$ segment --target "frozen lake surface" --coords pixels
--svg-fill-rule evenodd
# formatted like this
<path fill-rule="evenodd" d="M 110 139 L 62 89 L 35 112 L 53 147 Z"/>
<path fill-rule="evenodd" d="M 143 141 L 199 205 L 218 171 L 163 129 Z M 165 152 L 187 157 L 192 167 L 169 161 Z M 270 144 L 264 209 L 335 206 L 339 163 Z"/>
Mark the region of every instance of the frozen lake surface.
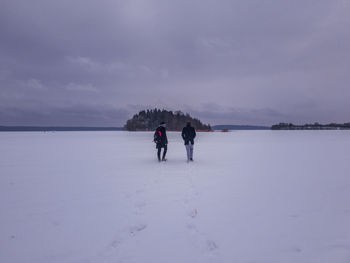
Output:
<path fill-rule="evenodd" d="M 178 133 L 169 133 L 168 162 L 162 163 L 156 162 L 156 149 L 152 141 L 153 133 L 143 132 L 54 132 L 0 133 L 0 262 L 7 263 L 31 262 L 36 263 L 188 263 L 224 262 L 247 263 L 349 263 L 350 257 L 350 131 L 240 131 L 225 133 L 199 133 L 195 146 L 193 163 L 186 163 L 185 149 Z"/>

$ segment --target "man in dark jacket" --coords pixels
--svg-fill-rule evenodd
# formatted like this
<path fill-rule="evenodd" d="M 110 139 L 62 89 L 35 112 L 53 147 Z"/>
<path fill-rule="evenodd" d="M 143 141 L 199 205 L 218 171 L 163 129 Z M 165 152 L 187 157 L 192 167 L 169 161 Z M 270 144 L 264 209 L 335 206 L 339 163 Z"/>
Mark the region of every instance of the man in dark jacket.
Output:
<path fill-rule="evenodd" d="M 191 122 L 187 122 L 187 125 L 183 128 L 182 133 L 182 138 L 183 138 L 187 153 L 187 161 L 193 161 L 193 152 L 194 138 L 196 137 L 196 133 L 194 127 L 191 126 Z"/>
<path fill-rule="evenodd" d="M 156 144 L 156 148 L 158 149 L 157 153 L 158 161 L 166 161 L 165 157 L 167 152 L 167 146 L 168 142 L 166 132 L 166 126 L 165 122 L 161 122 L 159 127 L 156 130 L 154 134 L 154 141 Z M 162 159 L 161 158 L 161 148 L 164 148 Z"/>

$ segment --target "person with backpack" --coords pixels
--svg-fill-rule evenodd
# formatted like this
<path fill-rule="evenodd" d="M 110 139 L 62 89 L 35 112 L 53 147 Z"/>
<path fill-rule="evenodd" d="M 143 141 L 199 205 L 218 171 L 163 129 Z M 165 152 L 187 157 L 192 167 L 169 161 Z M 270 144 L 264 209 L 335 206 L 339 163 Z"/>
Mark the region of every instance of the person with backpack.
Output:
<path fill-rule="evenodd" d="M 182 138 L 183 138 L 187 153 L 187 161 L 193 161 L 193 151 L 194 139 L 196 136 L 196 132 L 194 128 L 194 127 L 191 126 L 191 122 L 187 122 L 187 125 L 183 128 L 182 133 Z"/>
<path fill-rule="evenodd" d="M 166 126 L 165 122 L 161 122 L 159 126 L 155 131 L 154 136 L 154 142 L 156 143 L 157 153 L 158 161 L 166 161 L 166 158 L 165 158 L 167 151 L 167 146 L 168 142 L 166 132 Z M 164 148 L 163 152 L 162 159 L 161 158 L 161 148 Z"/>

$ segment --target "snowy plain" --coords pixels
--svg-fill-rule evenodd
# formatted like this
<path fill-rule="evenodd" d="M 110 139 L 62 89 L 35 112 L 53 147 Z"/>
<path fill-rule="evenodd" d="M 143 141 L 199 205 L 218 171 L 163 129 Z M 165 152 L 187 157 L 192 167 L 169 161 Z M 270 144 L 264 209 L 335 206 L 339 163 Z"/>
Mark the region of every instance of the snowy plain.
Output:
<path fill-rule="evenodd" d="M 225 133 L 198 133 L 195 145 L 193 163 L 186 163 L 185 150 L 179 133 L 169 132 L 168 162 L 156 162 L 156 150 L 150 132 L 0 132 L 0 262 L 5 263 L 144 263 L 204 263 L 208 262 L 263 263 L 349 263 L 350 257 L 350 131 L 238 131 Z"/>

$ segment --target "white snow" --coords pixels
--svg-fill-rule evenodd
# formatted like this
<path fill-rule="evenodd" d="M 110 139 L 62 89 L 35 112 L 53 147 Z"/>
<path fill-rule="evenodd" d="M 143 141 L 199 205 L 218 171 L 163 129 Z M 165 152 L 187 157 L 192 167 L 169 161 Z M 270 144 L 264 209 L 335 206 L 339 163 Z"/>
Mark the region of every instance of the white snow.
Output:
<path fill-rule="evenodd" d="M 168 162 L 162 163 L 156 162 L 156 150 L 152 141 L 152 132 L 56 132 L 0 133 L 0 263 L 66 263 L 138 262 L 183 263 L 229 262 L 242 263 L 337 263 L 350 263 L 350 131 L 239 131 L 226 133 L 199 133 L 195 145 L 193 163 L 186 163 L 186 153 L 179 133 L 169 133 Z"/>

